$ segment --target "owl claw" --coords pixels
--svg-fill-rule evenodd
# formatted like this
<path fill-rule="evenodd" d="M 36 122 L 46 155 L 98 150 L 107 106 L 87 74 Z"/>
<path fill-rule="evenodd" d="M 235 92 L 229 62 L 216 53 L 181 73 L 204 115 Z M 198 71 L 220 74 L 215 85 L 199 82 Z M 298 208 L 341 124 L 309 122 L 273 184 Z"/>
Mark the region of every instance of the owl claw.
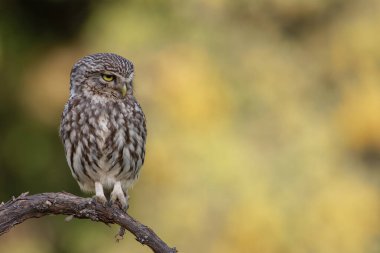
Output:
<path fill-rule="evenodd" d="M 101 203 L 105 208 L 107 204 L 107 200 L 104 194 L 103 187 L 101 183 L 99 182 L 95 182 L 95 193 L 96 195 L 92 198 L 96 201 L 100 203 Z"/>
<path fill-rule="evenodd" d="M 97 202 L 103 205 L 103 207 L 106 207 L 107 205 L 107 200 L 105 196 L 101 196 L 96 195 L 92 197 L 94 198 L 92 199 L 96 202 Z"/>
<path fill-rule="evenodd" d="M 110 200 L 111 204 L 116 203 L 117 199 L 121 205 L 121 208 L 126 211 L 127 210 L 129 206 L 128 203 L 128 196 L 125 195 L 122 189 L 121 184 L 120 182 L 116 182 L 110 196 Z"/>
<path fill-rule="evenodd" d="M 126 202 L 126 198 L 124 202 L 124 200 L 120 200 L 120 198 L 118 198 L 114 200 L 111 199 L 109 202 L 110 205 L 114 204 L 118 204 L 120 208 L 124 210 L 124 211 L 128 211 L 127 210 L 129 207 L 129 205 L 127 201 Z"/>

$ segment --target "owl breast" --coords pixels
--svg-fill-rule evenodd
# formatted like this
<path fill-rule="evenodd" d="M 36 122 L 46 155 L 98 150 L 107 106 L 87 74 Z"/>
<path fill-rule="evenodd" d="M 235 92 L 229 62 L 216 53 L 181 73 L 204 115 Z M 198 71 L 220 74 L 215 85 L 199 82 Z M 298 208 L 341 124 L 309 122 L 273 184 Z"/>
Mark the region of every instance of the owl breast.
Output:
<path fill-rule="evenodd" d="M 65 149 L 66 157 L 70 168 L 73 175 L 77 180 L 82 190 L 89 191 L 93 191 L 95 181 L 100 182 L 105 189 L 111 189 L 116 181 L 120 181 L 122 185 L 123 189 L 128 189 L 138 177 L 140 169 L 144 161 L 145 153 L 145 141 L 146 135 L 145 118 L 140 107 L 136 101 L 131 98 L 127 101 L 109 101 L 103 102 L 96 99 L 86 99 L 74 97 L 68 101 L 63 114 L 60 133 Z"/>

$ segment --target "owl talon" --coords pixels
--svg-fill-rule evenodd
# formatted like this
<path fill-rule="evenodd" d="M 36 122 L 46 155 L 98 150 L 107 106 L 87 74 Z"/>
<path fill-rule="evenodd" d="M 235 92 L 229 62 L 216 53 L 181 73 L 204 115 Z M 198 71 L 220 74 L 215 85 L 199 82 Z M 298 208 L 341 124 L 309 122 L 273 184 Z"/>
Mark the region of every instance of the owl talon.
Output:
<path fill-rule="evenodd" d="M 117 199 L 113 201 L 111 199 L 108 203 L 109 208 L 110 207 L 114 204 L 115 204 L 120 208 L 125 211 L 127 211 L 128 207 L 129 209 L 129 205 L 128 203 L 124 204 L 122 204 L 120 200 Z"/>
<path fill-rule="evenodd" d="M 105 196 L 99 196 L 95 195 L 94 197 L 93 195 L 93 199 L 94 201 L 103 205 L 103 207 L 106 207 L 107 206 L 107 202 L 108 202 Z"/>
<path fill-rule="evenodd" d="M 117 199 L 120 204 L 121 204 L 121 208 L 126 211 L 128 208 L 128 196 L 125 195 L 122 189 L 121 184 L 120 182 L 116 182 L 110 196 L 110 202 L 113 203 L 111 204 L 116 203 Z"/>
<path fill-rule="evenodd" d="M 95 191 L 96 195 L 92 198 L 96 201 L 100 203 L 101 203 L 105 208 L 107 204 L 107 200 L 104 194 L 103 187 L 101 183 L 99 182 L 95 182 Z"/>

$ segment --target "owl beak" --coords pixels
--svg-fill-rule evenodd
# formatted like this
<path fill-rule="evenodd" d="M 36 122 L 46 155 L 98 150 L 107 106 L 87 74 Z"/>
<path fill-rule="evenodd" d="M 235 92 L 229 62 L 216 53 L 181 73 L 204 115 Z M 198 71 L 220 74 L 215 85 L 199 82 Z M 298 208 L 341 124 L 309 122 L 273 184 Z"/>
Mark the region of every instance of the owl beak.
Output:
<path fill-rule="evenodd" d="M 124 98 L 127 92 L 127 88 L 125 83 L 123 83 L 120 89 L 122 95 Z"/>

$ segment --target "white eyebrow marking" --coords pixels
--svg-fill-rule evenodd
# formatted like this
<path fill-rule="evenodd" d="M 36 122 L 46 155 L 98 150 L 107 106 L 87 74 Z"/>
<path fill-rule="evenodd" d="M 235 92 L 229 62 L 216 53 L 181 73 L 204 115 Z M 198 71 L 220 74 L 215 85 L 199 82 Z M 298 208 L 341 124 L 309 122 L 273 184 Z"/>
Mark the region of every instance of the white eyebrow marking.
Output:
<path fill-rule="evenodd" d="M 131 82 L 134 76 L 134 73 L 131 73 L 127 79 L 126 78 L 127 83 Z"/>

